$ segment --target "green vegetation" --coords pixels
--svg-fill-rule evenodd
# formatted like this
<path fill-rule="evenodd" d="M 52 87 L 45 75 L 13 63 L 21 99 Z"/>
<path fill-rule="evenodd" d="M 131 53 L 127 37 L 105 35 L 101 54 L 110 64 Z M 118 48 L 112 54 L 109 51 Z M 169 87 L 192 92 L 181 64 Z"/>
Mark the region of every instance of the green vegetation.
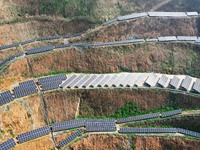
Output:
<path fill-rule="evenodd" d="M 14 139 L 15 135 L 12 129 L 8 129 L 7 132 L 9 132 L 12 137 L 13 137 Z"/>
<path fill-rule="evenodd" d="M 135 103 L 131 102 L 126 104 L 121 108 L 117 110 L 116 110 L 114 114 L 110 116 L 102 116 L 86 115 L 82 116 L 80 115 L 78 116 L 79 120 L 81 118 L 123 118 L 127 117 L 140 115 L 144 114 L 160 112 L 170 111 L 173 110 L 178 109 L 178 107 L 172 105 L 164 106 L 159 107 L 161 108 L 146 110 L 148 111 L 141 111 Z"/>
<path fill-rule="evenodd" d="M 71 18 L 75 17 L 92 16 L 92 12 L 93 12 L 96 5 L 96 2 L 93 0 L 50 0 L 52 1 L 46 0 L 39 0 L 39 14 L 56 15 L 61 15 L 65 17 L 69 17 Z"/>

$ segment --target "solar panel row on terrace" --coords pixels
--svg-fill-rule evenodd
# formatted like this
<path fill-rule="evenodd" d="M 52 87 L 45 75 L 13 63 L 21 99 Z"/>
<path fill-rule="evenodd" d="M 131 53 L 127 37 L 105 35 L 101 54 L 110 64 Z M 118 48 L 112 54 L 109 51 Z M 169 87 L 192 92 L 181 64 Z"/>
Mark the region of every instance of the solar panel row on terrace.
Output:
<path fill-rule="evenodd" d="M 139 18 L 147 16 L 147 13 L 133 13 L 133 14 L 122 16 L 117 17 L 117 21 L 118 19 L 119 21 L 132 19 Z"/>
<path fill-rule="evenodd" d="M 175 128 L 120 128 L 119 133 L 176 133 L 179 131 Z"/>
<path fill-rule="evenodd" d="M 176 110 L 165 112 L 161 114 L 161 117 L 167 117 L 180 114 L 183 112 L 181 111 L 183 110 L 180 109 Z"/>
<path fill-rule="evenodd" d="M 54 49 L 56 47 L 52 46 L 46 46 L 44 47 L 36 48 L 28 50 L 26 52 L 27 55 L 39 53 L 50 51 Z"/>
<path fill-rule="evenodd" d="M 187 17 L 187 14 L 184 12 L 148 12 L 148 15 L 151 17 Z"/>
<path fill-rule="evenodd" d="M 58 143 L 58 147 L 61 148 L 65 146 L 65 145 L 69 143 L 77 137 L 81 135 L 82 133 L 83 135 L 83 130 L 81 129 L 77 131 L 70 136 L 64 140 Z"/>
<path fill-rule="evenodd" d="M 193 80 L 192 77 L 188 76 L 186 76 L 181 85 L 181 86 L 184 90 L 189 91 L 191 90 L 193 84 Z"/>
<path fill-rule="evenodd" d="M 116 130 L 116 126 L 115 119 L 111 118 L 112 119 L 90 119 L 85 122 L 86 131 L 89 132 L 101 132 L 106 131 L 106 132 L 110 131 L 114 131 Z"/>
<path fill-rule="evenodd" d="M 40 137 L 47 135 L 50 133 L 50 128 L 47 126 L 34 130 L 28 132 L 18 135 L 17 140 L 18 138 L 18 143 L 23 143 L 37 138 Z"/>
<path fill-rule="evenodd" d="M 0 150 L 8 150 L 14 147 L 15 147 L 16 144 L 13 138 L 10 139 L 6 141 L 1 144 L 0 145 Z"/>
<path fill-rule="evenodd" d="M 10 91 L 7 91 L 0 94 L 0 106 L 10 102 L 14 100 L 14 97 L 13 99 L 12 95 Z"/>
<path fill-rule="evenodd" d="M 200 93 L 200 79 L 197 79 L 195 83 L 194 82 L 193 90 L 194 90 L 199 93 Z"/>
<path fill-rule="evenodd" d="M 179 129 L 177 129 L 179 133 L 192 136 L 195 137 L 196 137 L 200 138 L 200 133 L 188 130 L 177 128 Z"/>
<path fill-rule="evenodd" d="M 154 118 L 156 118 L 160 116 L 160 113 L 151 113 L 153 114 L 148 114 L 136 116 L 125 118 L 118 119 L 117 122 L 118 124 L 128 122 L 136 121 L 140 120 L 144 120 Z"/>
<path fill-rule="evenodd" d="M 83 127 L 85 126 L 85 121 L 83 120 L 72 120 L 70 121 L 62 122 L 58 123 L 54 123 L 52 126 L 52 130 L 53 132 L 65 130 L 74 128 Z"/>

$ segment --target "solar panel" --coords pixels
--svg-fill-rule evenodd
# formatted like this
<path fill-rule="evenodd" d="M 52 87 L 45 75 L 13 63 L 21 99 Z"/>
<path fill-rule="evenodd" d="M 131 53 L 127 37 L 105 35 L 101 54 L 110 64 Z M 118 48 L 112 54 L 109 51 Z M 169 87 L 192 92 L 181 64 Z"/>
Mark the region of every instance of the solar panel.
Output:
<path fill-rule="evenodd" d="M 77 83 L 76 82 L 75 88 L 79 88 L 91 77 L 88 75 L 87 74 L 84 78 Z"/>
<path fill-rule="evenodd" d="M 175 77 L 171 80 L 170 85 L 171 86 L 176 89 L 178 89 L 180 85 L 182 80 L 176 76 L 173 76 Z"/>
<path fill-rule="evenodd" d="M 170 80 L 170 78 L 169 78 L 164 75 L 161 75 L 163 76 L 159 79 L 158 83 L 161 87 L 165 88 L 168 87 Z"/>
<path fill-rule="evenodd" d="M 180 41 L 196 41 L 197 39 L 197 37 L 195 36 L 177 36 L 177 40 Z"/>
<path fill-rule="evenodd" d="M 17 140 L 18 138 L 18 143 L 22 143 L 35 139 L 39 137 L 41 137 L 45 135 L 48 135 L 50 132 L 50 128 L 47 126 L 34 130 L 28 132 L 18 135 Z"/>
<path fill-rule="evenodd" d="M 12 60 L 17 56 L 13 55 L 11 56 L 10 56 L 4 60 L 0 63 L 0 67 L 7 63 L 8 62 Z"/>
<path fill-rule="evenodd" d="M 106 83 L 111 77 L 111 75 L 106 75 L 104 79 L 98 84 L 98 87 L 104 87 Z"/>
<path fill-rule="evenodd" d="M 42 84 L 42 91 L 46 91 L 56 89 L 58 89 L 60 84 L 62 83 L 60 81 L 56 81 L 54 82 L 49 82 Z"/>
<path fill-rule="evenodd" d="M 145 82 L 145 84 L 146 84 L 151 87 L 154 87 L 158 81 L 159 79 L 159 78 L 156 74 L 152 73 L 147 79 Z"/>
<path fill-rule="evenodd" d="M 193 90 L 194 90 L 199 93 L 200 93 L 200 79 L 197 79 L 195 83 L 194 82 Z"/>
<path fill-rule="evenodd" d="M 98 76 L 90 86 L 90 87 L 94 87 L 93 88 L 97 86 L 99 82 L 100 84 L 101 80 L 102 80 L 104 79 L 104 75 L 102 74 L 100 75 L 98 75 Z"/>
<path fill-rule="evenodd" d="M 120 128 L 119 133 L 176 133 L 179 131 L 175 128 Z"/>
<path fill-rule="evenodd" d="M 12 95 L 10 91 L 7 91 L 0 94 L 0 106 L 10 102 L 14 100 L 14 97 L 13 99 Z"/>
<path fill-rule="evenodd" d="M 124 78 L 122 82 L 120 84 L 121 87 L 126 87 L 127 85 L 133 77 L 133 75 L 131 74 L 127 74 Z"/>
<path fill-rule="evenodd" d="M 105 84 L 105 87 L 109 87 L 112 86 L 112 85 L 115 80 L 116 78 L 117 80 L 118 75 L 114 74 L 115 75 L 111 75 L 113 76 L 108 80 L 107 81 Z"/>
<path fill-rule="evenodd" d="M 56 47 L 52 46 L 46 46 L 44 47 L 36 48 L 28 50 L 26 52 L 27 55 L 39 53 L 50 51 L 54 49 Z"/>
<path fill-rule="evenodd" d="M 61 85 L 60 87 L 63 88 L 65 87 L 73 81 L 77 76 L 78 75 L 73 74 L 75 75 L 73 75 L 70 77 L 62 84 Z"/>
<path fill-rule="evenodd" d="M 62 48 L 69 47 L 73 46 L 70 44 L 62 44 L 64 45 L 59 45 L 55 46 L 55 49 Z"/>
<path fill-rule="evenodd" d="M 103 23 L 103 26 L 111 24 L 118 21 L 116 20 L 118 19 L 113 19 L 111 20 L 110 20 L 106 22 Z"/>
<path fill-rule="evenodd" d="M 38 80 L 38 84 L 42 84 L 40 85 L 47 83 L 56 81 L 61 82 L 62 82 L 62 81 L 67 79 L 66 74 L 59 74 L 61 75 L 51 76 L 40 78 Z"/>
<path fill-rule="evenodd" d="M 198 12 L 187 12 L 185 13 L 189 16 L 198 16 L 199 15 Z"/>
<path fill-rule="evenodd" d="M 22 45 L 34 42 L 37 40 L 34 39 L 30 39 L 32 40 L 28 40 L 21 42 L 21 46 Z"/>
<path fill-rule="evenodd" d="M 144 83 L 148 76 L 142 75 L 138 78 L 138 79 L 135 84 L 135 86 L 140 87 L 144 85 Z"/>
<path fill-rule="evenodd" d="M 139 76 L 134 76 L 134 74 L 132 78 L 130 78 L 130 81 L 125 85 L 128 87 L 133 87 L 138 79 L 139 79 Z"/>
<path fill-rule="evenodd" d="M 193 83 L 193 79 L 189 76 L 186 76 L 181 85 L 181 87 L 187 91 L 190 91 L 192 87 Z"/>
<path fill-rule="evenodd" d="M 16 144 L 13 138 L 10 139 L 0 144 L 0 150 L 8 150 L 14 147 L 15 147 Z"/>
<path fill-rule="evenodd" d="M 146 39 L 146 42 L 158 42 L 158 39 L 156 38 L 149 38 L 151 39 Z"/>
<path fill-rule="evenodd" d="M 106 131 L 106 132 L 110 131 L 114 131 L 116 130 L 116 126 L 115 119 L 111 118 L 109 119 L 91 119 L 87 120 L 85 124 L 86 130 L 88 132 L 101 132 Z"/>
<path fill-rule="evenodd" d="M 12 44 L 0 46 L 0 50 L 6 49 L 14 47 L 19 46 L 20 43 L 14 43 Z"/>
<path fill-rule="evenodd" d="M 83 130 L 81 129 L 77 131 L 70 136 L 64 140 L 58 143 L 58 147 L 61 148 L 65 146 L 65 145 L 69 143 L 77 137 L 81 135 L 82 133 L 83 135 Z"/>
<path fill-rule="evenodd" d="M 19 86 L 24 87 L 35 86 L 34 80 L 30 80 L 28 81 L 27 81 L 19 83 Z"/>
<path fill-rule="evenodd" d="M 158 37 L 158 41 L 161 42 L 166 42 L 173 41 L 177 41 L 177 38 L 174 36 L 166 36 L 164 37 Z"/>
<path fill-rule="evenodd" d="M 80 36 L 85 32 L 79 32 L 81 33 L 76 33 L 71 36 L 73 37 Z"/>
<path fill-rule="evenodd" d="M 63 37 L 61 36 L 47 36 L 49 37 L 45 37 L 37 38 L 36 41 L 50 40 L 59 39 Z"/>
<path fill-rule="evenodd" d="M 83 75 L 80 75 L 70 83 L 67 87 L 67 88 L 71 88 L 75 86 L 76 83 L 80 81 L 83 77 Z"/>
<path fill-rule="evenodd" d="M 88 81 L 84 83 L 82 87 L 84 88 L 88 87 L 91 83 L 92 82 L 97 78 L 97 75 L 92 75 L 92 76 Z"/>
<path fill-rule="evenodd" d="M 200 133 L 192 131 L 179 128 L 177 129 L 179 133 L 189 135 L 191 136 L 200 138 Z"/>
<path fill-rule="evenodd" d="M 68 121 L 59 123 L 54 123 L 52 126 L 52 131 L 54 132 L 59 131 L 66 130 L 74 128 L 83 127 L 85 126 L 85 121 L 83 120 L 70 120 L 72 121 Z"/>
<path fill-rule="evenodd" d="M 176 110 L 165 112 L 161 114 L 161 117 L 167 117 L 180 114 L 183 112 L 181 111 L 183 110 L 180 109 Z"/>
<path fill-rule="evenodd" d="M 18 98 L 33 94 L 38 92 L 38 90 L 36 86 L 22 87 L 18 86 L 20 87 L 15 87 L 14 90 L 14 94 L 15 98 Z"/>
<path fill-rule="evenodd" d="M 187 17 L 186 13 L 184 12 L 148 12 L 148 15 L 151 17 Z"/>
<path fill-rule="evenodd" d="M 122 16 L 117 17 L 117 18 L 119 21 L 133 19 L 147 16 L 147 13 L 133 13 L 133 14 Z"/>
<path fill-rule="evenodd" d="M 118 119 L 117 122 L 119 124 L 127 122 L 137 121 L 140 120 L 144 120 L 152 118 L 156 118 L 160 116 L 160 113 L 151 113 L 153 114 L 148 114 L 136 116 L 125 118 Z"/>
<path fill-rule="evenodd" d="M 123 73 L 119 75 L 117 79 L 113 82 L 112 86 L 115 87 L 121 86 L 120 85 L 124 80 L 126 76 L 127 75 Z"/>

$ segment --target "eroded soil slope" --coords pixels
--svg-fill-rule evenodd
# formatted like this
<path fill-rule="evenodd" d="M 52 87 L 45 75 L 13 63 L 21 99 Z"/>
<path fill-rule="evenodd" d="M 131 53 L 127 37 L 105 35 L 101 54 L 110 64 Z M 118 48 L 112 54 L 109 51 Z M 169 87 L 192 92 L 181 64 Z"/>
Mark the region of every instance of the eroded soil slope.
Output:
<path fill-rule="evenodd" d="M 146 137 L 140 136 L 134 137 L 128 136 L 130 137 L 124 136 L 120 136 L 102 135 L 93 135 L 83 139 L 73 144 L 68 148 L 66 149 L 71 149 L 75 150 L 84 149 L 103 150 L 114 149 L 127 149 L 144 150 L 142 149 L 149 150 L 158 150 L 175 149 L 194 150 L 198 150 L 198 149 L 200 142 L 199 140 L 193 140 L 181 138 L 177 138 L 157 137 Z"/>
<path fill-rule="evenodd" d="M 0 143 L 9 139 L 10 138 L 15 137 L 19 134 L 30 131 L 31 130 L 36 129 L 40 127 L 45 126 L 45 122 L 44 121 L 45 119 L 43 114 L 44 112 L 41 100 L 39 96 L 37 95 L 33 95 L 31 96 L 26 98 L 22 98 L 14 101 L 6 105 L 0 107 L 0 120 L 1 118 L 0 124 L 1 128 L 0 137 Z"/>

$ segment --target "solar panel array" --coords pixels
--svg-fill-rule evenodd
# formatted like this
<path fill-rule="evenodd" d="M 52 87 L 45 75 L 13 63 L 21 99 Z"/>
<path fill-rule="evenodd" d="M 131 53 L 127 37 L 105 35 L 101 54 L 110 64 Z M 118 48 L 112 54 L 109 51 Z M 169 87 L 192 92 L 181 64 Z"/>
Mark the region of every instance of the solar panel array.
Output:
<path fill-rule="evenodd" d="M 10 102 L 14 100 L 14 97 L 13 99 L 12 95 L 10 91 L 5 91 L 7 92 L 0 93 L 0 106 Z"/>
<path fill-rule="evenodd" d="M 68 121 L 59 123 L 54 123 L 52 126 L 52 131 L 55 132 L 57 131 L 66 130 L 74 128 L 83 127 L 85 126 L 85 121 L 83 120 L 70 120 L 72 121 Z"/>
<path fill-rule="evenodd" d="M 112 131 L 116 131 L 116 126 L 115 119 L 90 119 L 85 122 L 86 131 L 89 132 L 101 132 L 105 131 L 103 132 L 107 131 L 105 132 Z"/>
<path fill-rule="evenodd" d="M 1 62 L 0 63 L 0 67 L 1 67 L 7 63 L 8 62 L 14 59 L 15 57 L 15 55 L 11 55 L 13 56 L 10 56 Z"/>
<path fill-rule="evenodd" d="M 153 114 L 148 114 L 136 116 L 125 118 L 118 119 L 117 122 L 118 124 L 123 123 L 135 121 L 144 120 L 153 118 L 157 118 L 160 117 L 160 113 L 151 113 Z"/>
<path fill-rule="evenodd" d="M 200 133 L 188 130 L 177 128 L 179 129 L 177 129 L 179 133 L 191 136 L 200 138 Z"/>
<path fill-rule="evenodd" d="M 183 112 L 181 111 L 183 110 L 180 109 L 176 110 L 165 112 L 161 114 L 161 117 L 167 117 L 180 114 Z"/>
<path fill-rule="evenodd" d="M 28 50 L 26 52 L 27 55 L 39 53 L 50 51 L 54 49 L 56 47 L 52 46 L 46 46 L 44 47 L 36 48 Z"/>
<path fill-rule="evenodd" d="M 176 76 L 174 76 L 172 80 L 170 82 L 170 86 L 171 86 L 176 89 L 178 89 L 180 85 L 182 80 Z"/>
<path fill-rule="evenodd" d="M 12 44 L 0 46 L 0 50 L 6 49 L 14 47 L 19 46 L 20 43 L 14 43 Z"/>
<path fill-rule="evenodd" d="M 61 75 L 51 76 L 40 78 L 38 80 L 38 84 L 42 86 L 42 91 L 52 90 L 55 89 L 59 88 L 59 86 L 62 82 L 62 81 L 67 79 L 66 74 L 59 74 Z"/>
<path fill-rule="evenodd" d="M 145 84 L 146 84 L 151 87 L 155 86 L 159 79 L 159 78 L 156 74 L 152 73 L 147 79 L 145 82 Z"/>
<path fill-rule="evenodd" d="M 163 76 L 159 79 L 158 84 L 163 87 L 165 88 L 166 87 L 169 85 L 170 79 L 164 75 L 161 75 Z"/>
<path fill-rule="evenodd" d="M 28 40 L 21 42 L 21 45 L 27 44 L 37 41 L 35 39 L 31 39 L 29 40 Z"/>
<path fill-rule="evenodd" d="M 194 82 L 193 90 L 199 93 L 200 93 L 200 79 L 197 79 L 195 83 Z"/>
<path fill-rule="evenodd" d="M 184 12 L 148 12 L 148 15 L 151 17 L 187 17 L 187 14 Z"/>
<path fill-rule="evenodd" d="M 118 19 L 119 21 L 132 19 L 139 18 L 147 16 L 147 13 L 133 13 L 133 14 L 122 16 L 117 17 L 117 21 Z"/>
<path fill-rule="evenodd" d="M 18 135 L 17 140 L 18 138 L 18 143 L 22 143 L 35 139 L 49 134 L 50 133 L 50 129 L 49 126 L 47 126 L 34 130 L 28 132 Z"/>
<path fill-rule="evenodd" d="M 181 85 L 181 87 L 187 91 L 191 91 L 190 90 L 193 84 L 193 81 L 192 77 L 188 76 L 186 76 Z"/>
<path fill-rule="evenodd" d="M 158 41 L 160 42 L 164 42 L 177 41 L 177 40 L 176 36 L 167 36 L 163 37 L 158 37 Z"/>
<path fill-rule="evenodd" d="M 61 36 L 47 36 L 49 37 L 45 37 L 37 38 L 36 41 L 50 40 L 59 39 L 63 37 Z"/>
<path fill-rule="evenodd" d="M 111 24 L 117 21 L 117 19 L 112 19 L 114 20 L 110 20 L 108 21 L 103 23 L 103 26 Z"/>
<path fill-rule="evenodd" d="M 15 98 L 18 98 L 23 97 L 28 95 L 33 94 L 38 92 L 38 90 L 33 80 L 28 81 L 24 82 L 23 82 L 19 84 L 19 86 L 14 88 L 14 94 Z"/>
<path fill-rule="evenodd" d="M 0 150 L 8 150 L 14 147 L 15 147 L 16 144 L 13 138 L 10 139 L 6 141 L 1 144 L 0 145 Z"/>
<path fill-rule="evenodd" d="M 71 82 L 78 76 L 74 74 L 75 75 L 73 75 L 66 80 L 66 81 L 59 86 L 62 88 L 63 88 L 69 84 Z"/>
<path fill-rule="evenodd" d="M 69 143 L 77 137 L 81 135 L 82 133 L 83 135 L 83 130 L 81 129 L 77 131 L 70 136 L 64 140 L 58 143 L 58 147 L 61 148 L 65 146 L 65 145 Z"/>
<path fill-rule="evenodd" d="M 195 36 L 177 36 L 177 40 L 180 41 L 196 41 L 197 39 L 197 37 Z"/>
<path fill-rule="evenodd" d="M 179 131 L 175 128 L 120 128 L 119 133 L 176 133 Z"/>

